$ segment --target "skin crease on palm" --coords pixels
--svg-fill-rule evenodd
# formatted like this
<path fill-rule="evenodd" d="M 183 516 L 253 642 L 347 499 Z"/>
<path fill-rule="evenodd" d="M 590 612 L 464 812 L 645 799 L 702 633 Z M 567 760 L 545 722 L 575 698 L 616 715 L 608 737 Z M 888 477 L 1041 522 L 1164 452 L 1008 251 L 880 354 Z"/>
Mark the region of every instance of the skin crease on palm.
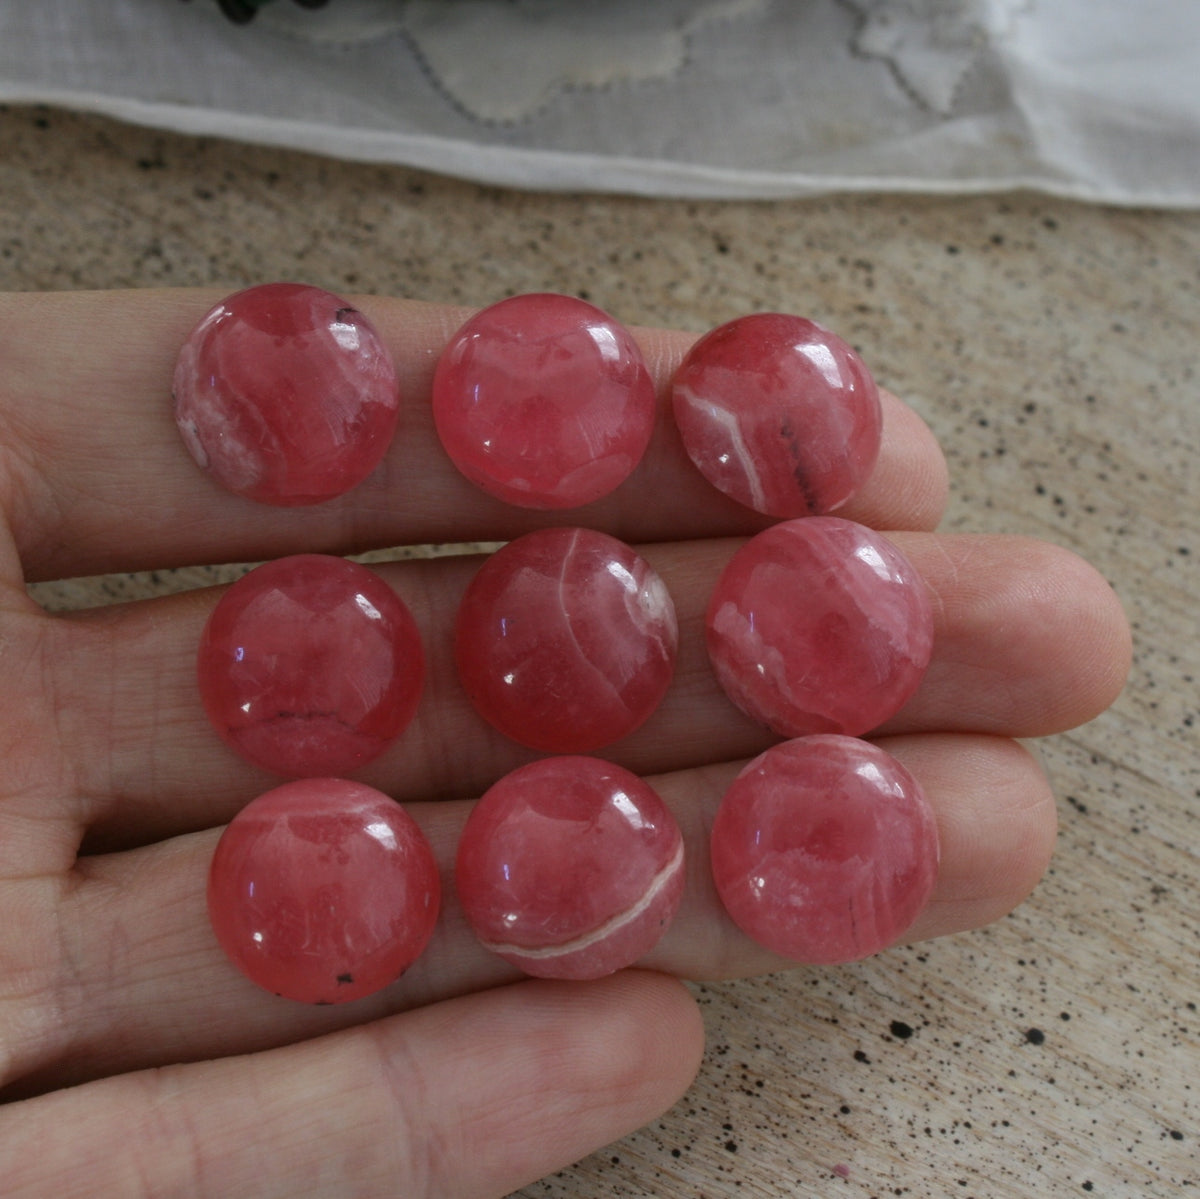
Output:
<path fill-rule="evenodd" d="M 51 618 L 30 600 L 24 581 L 383 546 L 500 540 L 546 523 L 544 515 L 503 507 L 461 481 L 438 449 L 427 404 L 436 352 L 467 315 L 463 310 L 352 296 L 383 333 L 400 369 L 401 431 L 383 467 L 351 494 L 313 509 L 267 509 L 223 493 L 186 457 L 172 422 L 168 390 L 177 347 L 220 292 L 146 292 L 0 296 L 0 746 L 6 770 L 0 780 L 0 1048 L 7 1106 L 0 1110 L 0 1163 L 8 1194 L 501 1196 L 651 1121 L 687 1089 L 703 1052 L 699 1011 L 679 979 L 722 978 L 785 968 L 744 938 L 720 912 L 708 871 L 706 835 L 724 785 L 771 739 L 720 696 L 704 658 L 701 621 L 708 590 L 730 553 L 763 523 L 714 492 L 687 462 L 666 414 L 665 385 L 692 336 L 637 330 L 660 391 L 660 422 L 645 462 L 613 496 L 553 520 L 597 527 L 640 546 L 673 591 L 683 632 L 677 677 L 661 709 L 610 756 L 652 780 L 681 822 L 690 859 L 680 917 L 642 967 L 587 985 L 526 980 L 475 945 L 449 892 L 443 916 L 426 955 L 390 989 L 352 1005 L 311 1009 L 259 992 L 223 959 L 204 918 L 204 874 L 223 822 L 275 780 L 232 757 L 206 725 L 195 687 L 192 655 L 217 589 Z M 960 932 L 1002 917 L 1024 898 L 1045 871 L 1056 833 L 1052 790 L 1022 740 L 1069 729 L 1098 715 L 1120 692 L 1131 654 L 1127 624 L 1107 583 L 1070 552 L 1021 538 L 934 534 L 948 491 L 943 457 L 927 428 L 900 400 L 885 395 L 884 453 L 866 489 L 839 513 L 889 533 L 930 586 L 936 617 L 934 660 L 915 698 L 874 736 L 921 781 L 937 813 L 943 860 L 933 898 L 906 941 Z M 456 603 L 477 561 L 461 557 L 402 562 L 378 568 L 412 608 L 426 640 L 430 679 L 414 726 L 360 777 L 403 801 L 428 834 L 446 876 L 471 798 L 529 755 L 481 725 L 454 681 L 449 633 Z"/>

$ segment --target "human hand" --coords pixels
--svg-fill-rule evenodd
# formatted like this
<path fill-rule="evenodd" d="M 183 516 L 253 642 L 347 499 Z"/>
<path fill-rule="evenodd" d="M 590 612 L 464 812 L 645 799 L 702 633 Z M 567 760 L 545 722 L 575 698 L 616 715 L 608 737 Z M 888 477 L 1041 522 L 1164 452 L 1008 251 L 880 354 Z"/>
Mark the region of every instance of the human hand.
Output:
<path fill-rule="evenodd" d="M 375 299 L 360 302 L 391 346 L 402 382 L 401 432 L 384 466 L 351 494 L 313 509 L 262 508 L 221 491 L 189 461 L 173 424 L 168 393 L 177 348 L 218 293 L 150 292 L 0 296 L 0 829 L 0 1041 L 8 1106 L 0 1112 L 0 1158 L 10 1194 L 77 1194 L 498 1196 L 574 1160 L 658 1115 L 690 1084 L 703 1040 L 696 1007 L 677 979 L 748 975 L 784 965 L 747 940 L 722 913 L 708 874 L 706 837 L 718 799 L 740 764 L 774 739 L 730 706 L 710 675 L 700 630 L 708 592 L 738 541 L 763 523 L 711 489 L 684 457 L 665 412 L 645 462 L 612 497 L 553 519 L 603 529 L 640 547 L 673 592 L 682 631 L 677 677 L 661 709 L 610 755 L 653 781 L 684 829 L 690 874 L 680 916 L 642 968 L 586 984 L 526 980 L 477 946 L 446 887 L 445 911 L 426 954 L 390 989 L 352 1004 L 314 1009 L 274 998 L 240 977 L 219 950 L 205 919 L 204 878 L 222 823 L 275 780 L 234 757 L 207 725 L 195 687 L 194 648 L 218 593 L 210 589 L 54 618 L 28 599 L 25 580 L 397 545 L 504 540 L 549 520 L 490 500 L 459 477 L 438 447 L 426 401 L 437 350 L 467 315 L 460 310 Z M 1025 539 L 935 535 L 947 489 L 942 455 L 920 419 L 886 396 L 884 452 L 869 485 L 840 514 L 890 532 L 929 584 L 937 613 L 934 660 L 918 693 L 877 737 L 920 780 L 937 814 L 943 858 L 934 896 L 906 941 L 959 932 L 997 919 L 1022 900 L 1044 871 L 1054 838 L 1054 800 L 1035 759 L 1013 740 L 1065 730 L 1098 714 L 1117 695 L 1129 663 L 1128 629 L 1115 598 L 1094 570 L 1067 552 Z M 455 683 L 449 633 L 457 601 L 477 561 L 443 557 L 376 567 L 413 608 L 429 653 L 429 681 L 416 721 L 394 747 L 359 776 L 402 801 L 426 831 L 446 872 L 472 796 L 531 755 L 485 727 Z M 664 384 L 691 338 L 646 330 L 639 335 L 655 378 Z"/>

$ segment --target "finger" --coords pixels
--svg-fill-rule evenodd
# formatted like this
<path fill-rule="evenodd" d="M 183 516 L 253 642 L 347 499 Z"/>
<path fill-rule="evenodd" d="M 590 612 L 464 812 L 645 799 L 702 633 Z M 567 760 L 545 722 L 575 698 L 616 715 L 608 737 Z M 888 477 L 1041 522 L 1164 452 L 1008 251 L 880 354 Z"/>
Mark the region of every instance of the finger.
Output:
<path fill-rule="evenodd" d="M 400 431 L 385 461 L 372 477 L 346 496 L 310 509 L 265 508 L 224 492 L 190 461 L 173 423 L 169 393 L 175 356 L 194 323 L 222 296 L 204 290 L 0 296 L 0 361 L 6 362 L 0 398 L 0 443 L 9 446 L 13 530 L 29 580 L 203 562 L 250 561 L 301 550 L 343 552 L 401 544 L 498 540 L 549 522 L 584 524 L 636 542 L 754 531 L 764 521 L 713 490 L 687 459 L 668 413 L 666 382 L 694 337 L 662 331 L 639 331 L 660 395 L 659 421 L 647 455 L 634 475 L 608 498 L 565 515 L 514 509 L 483 494 L 458 475 L 438 443 L 428 403 L 433 370 L 439 350 L 468 314 L 466 310 L 367 297 L 355 301 L 378 326 L 397 362 L 402 400 Z M 916 414 L 889 395 L 885 400 L 885 445 L 876 475 L 845 513 L 866 523 L 903 528 L 933 528 L 947 496 L 945 463 L 933 437 Z"/>
<path fill-rule="evenodd" d="M 1058 830 L 1054 793 L 1035 754 L 1023 744 L 992 737 L 951 735 L 943 739 L 911 735 L 882 739 L 880 743 L 903 763 L 935 796 L 942 857 L 936 890 L 924 912 L 904 940 L 920 941 L 986 926 L 1010 913 L 1034 890 L 1050 864 Z"/>
<path fill-rule="evenodd" d="M 516 970 L 478 946 L 454 898 L 452 872 L 457 840 L 472 805 L 462 802 L 412 805 L 409 809 L 425 830 L 443 871 L 445 905 L 432 941 L 424 955 L 392 986 L 368 999 L 332 1007 L 313 1007 L 276 999 L 241 977 L 224 958 L 205 919 L 204 881 L 219 832 L 211 830 L 127 853 L 82 860 L 44 940 L 62 946 L 59 972 L 10 1011 L 26 1034 L 10 1064 L 11 1078 L 34 1090 L 153 1064 L 258 1050 L 515 979 Z M 986 736 L 939 734 L 885 739 L 882 743 L 915 774 L 935 811 L 942 847 L 938 879 L 928 908 L 905 940 L 968 930 L 1003 915 L 1023 899 L 1045 869 L 1054 838 L 1054 802 L 1044 776 L 1028 752 L 1014 742 Z M 708 846 L 713 815 L 739 764 L 727 763 L 651 779 L 680 822 L 689 866 L 682 909 L 661 943 L 642 964 L 693 979 L 752 974 L 786 965 L 748 940 L 724 914 L 711 881 Z M 26 911 L 10 896 L 5 911 Z M 30 917 L 29 936 L 40 926 Z"/>
<path fill-rule="evenodd" d="M 1075 726 L 1105 709 L 1119 691 L 1129 663 L 1128 627 L 1111 589 L 1093 569 L 1065 550 L 1024 539 L 913 534 L 895 536 L 937 597 L 934 659 L 920 690 L 883 732 L 969 730 L 1029 738 Z M 103 611 L 92 618 L 55 624 L 47 653 L 63 759 L 72 764 L 83 801 L 77 818 L 92 830 L 92 846 L 115 847 L 219 823 L 276 780 L 242 762 L 217 739 L 200 706 L 195 679 L 194 650 L 216 594 L 209 591 Z M 452 645 L 454 612 L 478 561 L 460 558 L 395 564 L 381 570 L 413 608 L 429 654 L 429 684 L 413 726 L 361 777 L 402 800 L 474 796 L 533 754 L 491 729 L 477 715 L 455 677 Z M 682 633 L 676 676 L 660 708 L 640 729 L 603 753 L 642 775 L 751 756 L 777 738 L 735 709 L 715 682 L 704 645 L 703 616 L 714 581 L 736 545 L 730 542 L 689 542 L 645 549 L 675 598 Z"/>
<path fill-rule="evenodd" d="M 657 1117 L 684 1092 L 698 1068 L 704 1036 L 696 1005 L 681 985 L 658 974 L 632 971 L 590 985 L 527 982 L 457 1000 L 273 1052 L 118 1077 L 9 1106 L 0 1118 L 0 1155 L 5 1161 L 6 1195 L 123 1196 L 132 1194 L 293 1196 L 400 1195 L 417 1199 L 500 1197 L 570 1163 Z"/>
<path fill-rule="evenodd" d="M 935 888 L 927 906 L 901 940 L 909 943 L 980 928 L 1008 914 L 1030 894 L 1047 869 L 1056 839 L 1057 821 L 1053 792 L 1040 765 L 1028 749 L 1012 739 L 972 734 L 927 734 L 876 738 L 876 743 L 899 760 L 918 781 L 936 815 L 941 856 Z M 709 867 L 708 840 L 717 808 L 738 767 L 728 765 L 672 777 L 665 787 L 686 834 L 690 881 L 683 907 L 667 937 L 644 964 L 689 978 L 739 977 L 794 965 L 751 942 L 726 915 L 716 894 Z"/>
<path fill-rule="evenodd" d="M 969 730 L 1019 737 L 1035 737 L 1068 730 L 1095 717 L 1113 703 L 1124 686 L 1131 665 L 1132 645 L 1129 624 L 1117 594 L 1093 566 L 1072 552 L 1039 540 L 1007 536 L 936 537 L 897 533 L 892 538 L 911 558 L 935 599 L 935 647 L 932 661 L 914 697 L 882 731 Z"/>

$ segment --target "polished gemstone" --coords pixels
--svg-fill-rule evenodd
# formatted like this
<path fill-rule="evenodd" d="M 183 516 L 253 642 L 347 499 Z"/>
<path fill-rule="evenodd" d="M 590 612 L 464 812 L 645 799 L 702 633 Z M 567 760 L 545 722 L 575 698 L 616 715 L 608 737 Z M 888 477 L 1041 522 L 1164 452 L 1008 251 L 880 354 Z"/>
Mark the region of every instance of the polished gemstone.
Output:
<path fill-rule="evenodd" d="M 889 946 L 902 936 L 926 905 L 936 879 L 939 855 L 936 822 L 919 785 L 902 765 L 878 747 L 852 737 L 819 735 L 786 742 L 765 752 L 743 769 L 722 800 L 712 831 L 711 858 L 716 888 L 729 915 L 752 939 L 786 958 L 809 963 L 834 963 L 860 959 Z"/>
<path fill-rule="evenodd" d="M 572 979 L 597 978 L 634 963 L 655 945 L 676 913 L 685 880 L 681 831 L 654 789 L 622 768 L 594 758 L 567 756 L 538 760 L 505 776 L 486 793 L 473 810 L 461 836 L 456 865 L 456 887 L 467 918 L 485 947 L 532 975 Z"/>
<path fill-rule="evenodd" d="M 205 709 L 217 733 L 242 756 L 274 773 L 294 777 L 348 774 L 376 757 L 405 729 L 415 713 L 424 679 L 424 657 L 417 627 L 406 605 L 382 579 L 367 567 L 334 556 L 298 555 L 263 564 L 233 584 L 214 607 L 202 634 L 198 658 L 198 684 Z"/>
<path fill-rule="evenodd" d="M 929 662 L 933 638 L 932 605 L 925 583 L 895 545 L 871 529 L 837 517 L 812 517 L 780 523 L 756 535 L 737 552 L 718 580 L 706 614 L 709 657 L 721 686 L 737 706 L 784 737 L 821 732 L 859 734 L 871 730 L 896 713 L 915 690 Z"/>
<path fill-rule="evenodd" d="M 230 296 L 210 311 L 191 333 L 178 356 L 173 387 L 175 418 L 188 450 L 199 465 L 229 490 L 262 503 L 287 506 L 318 503 L 345 492 L 366 478 L 382 460 L 395 431 L 399 407 L 397 379 L 388 351 L 367 318 L 346 301 L 326 291 L 302 284 L 278 283 L 253 287 Z"/>
<path fill-rule="evenodd" d="M 440 899 L 439 873 L 427 840 L 410 816 L 389 797 L 364 785 L 337 779 L 307 779 L 289 783 L 256 798 L 233 819 L 220 838 L 209 870 L 208 911 L 218 942 L 235 965 L 256 984 L 279 995 L 307 1003 L 339 1003 L 367 996 L 395 981 L 422 952 L 436 924 Z"/>
<path fill-rule="evenodd" d="M 646 561 L 627 545 L 601 532 L 573 528 L 540 530 L 511 541 L 485 561 L 463 597 L 456 624 L 456 659 L 461 682 L 478 711 L 497 729 L 525 745 L 548 752 L 583 753 L 611 743 L 640 726 L 659 704 L 672 678 L 678 635 L 674 606 L 665 585 Z"/>
<path fill-rule="evenodd" d="M 438 434 L 451 460 L 476 486 L 513 505 L 542 509 L 560 509 L 583 505 L 611 492 L 635 469 L 647 446 L 654 426 L 656 405 L 654 386 L 637 344 L 627 330 L 595 306 L 570 296 L 539 293 L 515 296 L 478 312 L 453 338 L 438 361 L 433 386 L 433 410 Z"/>
<path fill-rule="evenodd" d="M 672 391 L 675 420 L 690 458 L 713 485 L 747 507 L 766 514 L 787 518 L 827 513 L 841 506 L 861 487 L 873 469 L 880 448 L 882 419 L 877 386 L 858 354 L 840 338 L 810 320 L 777 312 L 740 317 L 711 331 L 694 345 L 675 375 Z"/>

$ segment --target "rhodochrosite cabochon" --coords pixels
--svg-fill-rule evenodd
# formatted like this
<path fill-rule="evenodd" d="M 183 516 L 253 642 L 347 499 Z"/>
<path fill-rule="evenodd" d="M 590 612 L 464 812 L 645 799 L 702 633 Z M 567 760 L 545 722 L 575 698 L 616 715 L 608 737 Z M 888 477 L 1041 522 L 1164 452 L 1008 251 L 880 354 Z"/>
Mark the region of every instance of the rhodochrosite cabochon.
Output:
<path fill-rule="evenodd" d="M 366 317 L 346 301 L 322 289 L 296 283 L 273 283 L 238 291 L 213 308 L 192 331 L 179 354 L 173 378 L 174 415 L 184 441 L 194 460 L 228 490 L 265 504 L 287 506 L 315 504 L 344 493 L 367 477 L 381 462 L 395 432 L 399 410 L 398 380 L 385 344 Z"/>
<path fill-rule="evenodd" d="M 661 799 L 647 783 L 620 767 L 594 758 L 570 756 L 542 759 L 511 772 L 490 788 L 473 810 L 461 836 L 456 863 L 456 887 L 467 918 L 484 946 L 531 975 L 576 979 L 597 978 L 634 963 L 656 944 L 678 909 L 684 883 L 684 857 L 681 831 Z"/>
<path fill-rule="evenodd" d="M 426 669 L 417 625 L 401 598 L 369 568 L 331 555 L 296 555 L 260 565 L 229 588 L 213 610 L 202 633 L 197 665 L 199 690 L 208 718 L 224 741 L 249 760 L 277 774 L 294 777 L 349 774 L 376 757 L 407 727 L 417 708 Z"/>
<path fill-rule="evenodd" d="M 432 934 L 440 906 L 440 880 L 432 851 L 417 825 L 398 803 L 368 786 L 339 779 L 307 779 L 288 783 L 253 800 L 229 823 L 217 846 L 209 872 L 208 909 L 215 936 L 233 963 L 256 984 L 283 997 L 310 1003 L 339 1003 L 367 996 L 394 981 L 419 956 Z"/>
<path fill-rule="evenodd" d="M 738 707 L 785 737 L 824 732 L 858 735 L 874 728 L 896 713 L 914 692 L 930 660 L 933 640 L 933 610 L 925 583 L 895 544 L 862 525 L 835 517 L 812 517 L 783 522 L 756 535 L 736 553 L 719 578 L 709 604 L 706 625 L 708 653 L 720 684 Z"/>
<path fill-rule="evenodd" d="M 673 602 L 662 580 L 639 554 L 615 538 L 585 528 L 539 530 L 508 543 L 485 560 L 462 600 L 456 621 L 456 662 L 462 684 L 479 712 L 500 731 L 525 745 L 547 752 L 585 753 L 614 741 L 641 725 L 660 702 L 670 682 L 676 657 L 678 630 Z"/>
<path fill-rule="evenodd" d="M 629 476 L 645 452 L 654 427 L 656 404 L 653 382 L 632 334 L 601 310 L 575 297 L 537 292 L 504 300 L 477 313 L 451 340 L 438 361 L 433 384 L 433 410 L 438 435 L 455 466 L 474 484 L 507 503 L 528 508 L 555 509 L 578 507 L 608 494 Z"/>
<path fill-rule="evenodd" d="M 714 879 L 723 904 L 733 919 L 754 940 L 784 957 L 810 963 L 833 963 L 860 959 L 882 950 L 899 938 L 926 905 L 936 880 L 939 852 L 935 817 L 917 782 L 899 762 L 874 745 L 851 737 L 820 735 L 788 741 L 767 751 L 746 766 L 725 794 L 712 829 L 711 854 Z"/>
<path fill-rule="evenodd" d="M 714 486 L 757 512 L 784 518 L 823 514 L 840 507 L 859 490 L 874 468 L 881 444 L 882 412 L 877 387 L 862 360 L 843 340 L 810 320 L 786 314 L 764 313 L 738 318 L 709 332 L 695 344 L 674 376 L 672 391 L 674 417 L 689 457 Z"/>

